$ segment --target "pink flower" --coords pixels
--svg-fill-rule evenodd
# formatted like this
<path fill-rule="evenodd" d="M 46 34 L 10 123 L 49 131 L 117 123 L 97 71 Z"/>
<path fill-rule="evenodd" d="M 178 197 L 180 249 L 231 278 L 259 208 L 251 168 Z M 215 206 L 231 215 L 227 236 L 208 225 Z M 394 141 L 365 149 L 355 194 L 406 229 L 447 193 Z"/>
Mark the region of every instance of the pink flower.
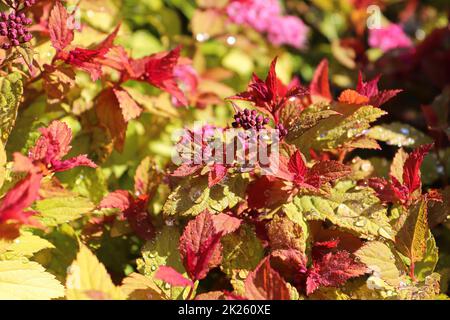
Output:
<path fill-rule="evenodd" d="M 248 25 L 257 31 L 267 33 L 269 41 L 278 46 L 286 44 L 298 48 L 303 48 L 305 45 L 307 32 L 307 28 L 300 18 L 293 16 L 282 16 L 282 9 L 278 0 L 236 0 L 231 2 L 227 7 L 227 14 L 231 22 L 241 25 Z"/>
<path fill-rule="evenodd" d="M 395 24 L 390 24 L 389 26 L 382 28 L 369 30 L 369 37 L 368 41 L 370 46 L 374 48 L 378 48 L 385 52 L 397 48 L 410 47 L 412 44 L 411 40 L 407 36 L 399 25 Z"/>
<path fill-rule="evenodd" d="M 308 29 L 301 19 L 295 16 L 281 16 L 273 19 L 269 27 L 268 34 L 268 38 L 271 43 L 275 45 L 282 45 L 286 44 L 296 48 L 304 48 L 306 43 Z"/>
<path fill-rule="evenodd" d="M 272 23 L 273 21 L 273 17 L 277 17 L 281 15 L 281 8 L 278 0 L 237 0 L 231 2 L 227 7 L 227 14 L 232 22 L 238 24 L 245 24 L 250 26 L 260 32 L 266 32 Z"/>
<path fill-rule="evenodd" d="M 180 89 L 185 95 L 187 98 L 191 95 L 196 93 L 198 88 L 199 82 L 200 81 L 199 76 L 197 72 L 192 65 L 188 64 L 179 64 L 174 67 L 173 71 L 173 75 Z M 174 105 L 178 107 L 183 106 L 183 103 L 176 97 L 172 95 L 172 101 Z"/>

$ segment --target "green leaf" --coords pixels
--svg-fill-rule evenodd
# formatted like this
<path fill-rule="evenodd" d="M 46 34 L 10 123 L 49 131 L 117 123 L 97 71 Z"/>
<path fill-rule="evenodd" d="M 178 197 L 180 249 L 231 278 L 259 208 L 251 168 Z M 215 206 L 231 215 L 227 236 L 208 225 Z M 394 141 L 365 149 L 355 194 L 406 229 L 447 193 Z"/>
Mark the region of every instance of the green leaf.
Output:
<path fill-rule="evenodd" d="M 230 278 L 233 286 L 238 293 L 245 294 L 244 282 L 249 272 L 255 269 L 264 256 L 264 249 L 253 228 L 249 225 L 243 224 L 237 231 L 222 238 L 222 243 L 223 249 L 222 253 L 223 257 L 221 266 L 221 270 Z"/>
<path fill-rule="evenodd" d="M 95 203 L 99 203 L 108 192 L 107 185 L 105 177 L 101 168 L 97 168 L 95 169 L 83 167 L 79 167 L 68 171 L 57 174 L 60 182 L 68 186 L 75 193 L 81 196 L 88 198 Z"/>
<path fill-rule="evenodd" d="M 386 208 L 381 204 L 370 188 L 360 187 L 353 187 L 346 182 L 339 182 L 328 197 L 322 196 L 315 196 L 307 195 L 294 197 L 293 203 L 304 216 L 308 220 L 327 220 L 346 231 L 348 231 L 366 239 L 373 239 L 377 237 L 381 237 L 394 240 L 394 233 L 392 227 L 390 226 Z"/>
<path fill-rule="evenodd" d="M 432 139 L 420 131 L 409 125 L 398 122 L 394 122 L 392 123 L 375 126 L 368 131 L 367 136 L 377 140 L 385 142 L 389 145 L 395 145 L 401 147 L 416 147 L 425 144 L 431 143 Z"/>
<path fill-rule="evenodd" d="M 381 279 L 390 285 L 396 287 L 400 284 L 400 272 L 397 267 L 395 258 L 393 253 L 389 247 L 382 242 L 378 241 L 372 241 L 365 244 L 365 245 L 355 252 L 355 255 L 373 272 L 375 277 Z"/>
<path fill-rule="evenodd" d="M 15 72 L 8 75 L 8 76 L 0 78 L 0 126 L 1 140 L 5 145 L 14 125 L 16 120 L 18 109 L 23 92 L 23 84 L 19 73 Z"/>
<path fill-rule="evenodd" d="M 286 138 L 288 142 L 294 141 L 302 136 L 307 130 L 312 128 L 318 124 L 322 120 L 326 119 L 330 117 L 339 115 L 340 114 L 333 110 L 332 111 L 329 103 L 321 102 L 310 105 L 301 112 L 299 116 L 295 119 L 288 119 L 289 121 L 293 121 L 293 123 L 289 125 L 289 132 Z M 283 111 L 289 109 L 286 107 L 281 110 Z M 293 110 L 297 110 L 297 108 Z"/>
<path fill-rule="evenodd" d="M 12 260 L 8 261 L 0 261 L 0 299 L 3 300 L 7 299 L 22 300 L 35 300 L 33 299 L 46 300 L 64 296 L 64 288 L 59 281 L 56 280 L 54 276 L 44 270 L 44 268 L 39 264 L 35 262 L 30 262 L 19 260 Z"/>
<path fill-rule="evenodd" d="M 186 288 L 180 287 L 172 287 L 167 283 L 153 278 L 160 266 L 170 266 L 186 277 L 188 277 L 181 260 L 178 247 L 179 247 L 179 243 L 180 233 L 176 227 L 170 226 L 164 226 L 162 230 L 156 236 L 153 240 L 147 242 L 142 249 L 142 258 L 137 261 L 139 271 L 154 281 L 159 288 L 163 291 L 165 295 L 171 299 L 179 299 L 186 298 L 187 294 Z"/>
<path fill-rule="evenodd" d="M 427 219 L 427 200 L 420 200 L 409 208 L 407 214 L 400 217 L 400 227 L 395 239 L 397 250 L 410 259 L 412 264 L 423 259 L 426 251 L 426 244 L 429 234 L 429 229 Z"/>
<path fill-rule="evenodd" d="M 429 232 L 426 244 L 426 250 L 423 259 L 415 263 L 415 276 L 420 280 L 424 280 L 428 276 L 432 274 L 438 262 L 439 256 L 438 249 L 433 235 L 430 230 Z"/>
<path fill-rule="evenodd" d="M 30 70 L 33 66 L 33 61 L 35 53 L 31 45 L 27 44 L 24 46 L 15 47 L 20 55 L 21 56 L 28 67 Z"/>
<path fill-rule="evenodd" d="M 171 216 L 195 216 L 207 209 L 213 212 L 221 212 L 226 209 L 234 207 L 244 197 L 247 181 L 239 175 L 232 177 L 227 177 L 220 183 L 210 188 L 208 186 L 208 181 L 206 176 L 185 179 L 181 183 L 169 196 L 163 208 L 164 214 Z"/>
<path fill-rule="evenodd" d="M 361 106 L 341 104 L 338 103 L 331 106 L 330 110 L 340 114 L 329 117 L 320 121 L 314 126 L 306 131 L 296 139 L 292 141 L 300 150 L 308 150 L 312 148 L 316 150 L 324 150 L 335 149 L 356 140 L 364 135 L 366 130 L 370 127 L 370 124 L 387 113 L 383 110 L 370 106 Z"/>
<path fill-rule="evenodd" d="M 308 244 L 308 240 L 310 236 L 309 226 L 308 225 L 307 220 L 297 206 L 293 203 L 288 203 L 283 206 L 283 210 L 288 218 L 292 221 L 300 226 L 303 233 L 302 235 L 304 240 L 307 246 Z"/>
<path fill-rule="evenodd" d="M 89 199 L 81 197 L 55 197 L 37 201 L 34 206 L 39 213 L 36 217 L 40 219 L 46 226 L 54 226 L 71 221 L 75 220 L 94 209 L 94 206 Z"/>

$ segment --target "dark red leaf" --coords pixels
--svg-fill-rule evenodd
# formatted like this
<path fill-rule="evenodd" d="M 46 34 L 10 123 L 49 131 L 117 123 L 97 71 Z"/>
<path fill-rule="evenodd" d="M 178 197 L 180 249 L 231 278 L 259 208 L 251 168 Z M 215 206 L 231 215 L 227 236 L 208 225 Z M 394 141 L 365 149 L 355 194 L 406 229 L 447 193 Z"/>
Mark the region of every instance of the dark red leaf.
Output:
<path fill-rule="evenodd" d="M 256 269 L 249 274 L 245 281 L 245 287 L 246 297 L 252 300 L 290 300 L 290 292 L 286 282 L 283 279 L 270 265 L 270 258 L 266 257 L 257 267 Z"/>
<path fill-rule="evenodd" d="M 317 260 L 313 261 L 313 265 L 308 271 L 306 283 L 306 291 L 308 295 L 312 293 L 320 287 L 337 287 L 345 283 L 349 279 L 363 275 L 367 269 L 364 265 L 355 261 L 347 251 L 339 251 L 335 253 L 328 253 L 324 255 Z"/>
<path fill-rule="evenodd" d="M 406 160 L 404 164 L 403 171 L 403 183 L 408 189 L 411 194 L 416 190 L 421 187 L 420 167 L 421 167 L 423 160 L 425 156 L 429 152 L 433 145 L 429 144 L 427 145 L 423 145 L 415 149 L 409 156 Z"/>
<path fill-rule="evenodd" d="M 222 234 L 221 232 L 218 233 L 215 228 L 212 216 L 209 212 L 204 211 L 188 223 L 180 239 L 180 246 L 179 244 L 180 253 L 183 263 L 189 275 L 192 280 L 200 280 L 204 278 L 210 270 L 220 264 L 222 257 L 221 253 L 222 247 L 220 241 Z"/>

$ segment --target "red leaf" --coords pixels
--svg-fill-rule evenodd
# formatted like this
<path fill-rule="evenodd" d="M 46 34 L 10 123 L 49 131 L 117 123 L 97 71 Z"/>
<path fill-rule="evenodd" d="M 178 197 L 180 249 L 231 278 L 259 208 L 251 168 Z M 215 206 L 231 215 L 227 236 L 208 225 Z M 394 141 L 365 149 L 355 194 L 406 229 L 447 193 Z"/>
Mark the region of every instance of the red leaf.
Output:
<path fill-rule="evenodd" d="M 20 181 L 11 189 L 8 192 L 4 198 L 0 206 L 0 224 L 10 221 L 18 222 L 24 224 L 35 224 L 30 220 L 30 216 L 34 214 L 34 212 L 25 212 L 24 210 L 30 206 L 38 197 L 38 193 L 40 186 L 42 175 L 38 174 L 30 173 L 27 177 Z"/>
<path fill-rule="evenodd" d="M 313 261 L 313 265 L 308 271 L 306 283 L 306 291 L 308 295 L 312 293 L 320 287 L 337 287 L 345 283 L 349 279 L 363 275 L 367 269 L 364 265 L 355 261 L 347 251 L 339 251 L 335 253 L 328 253 Z"/>
<path fill-rule="evenodd" d="M 59 53 L 57 57 L 60 59 L 64 60 L 65 63 L 72 65 L 80 69 L 89 73 L 93 81 L 97 80 L 101 77 L 102 73 L 102 66 L 110 64 L 106 56 L 105 56 L 113 46 L 113 43 L 120 27 L 120 24 L 116 29 L 101 42 L 91 49 L 80 48 L 76 48 L 67 53 Z"/>
<path fill-rule="evenodd" d="M 378 94 L 379 92 L 378 87 L 378 83 L 381 76 L 379 75 L 373 79 L 367 82 L 364 82 L 362 72 L 360 71 L 358 75 L 358 77 L 357 92 L 364 96 L 369 97 L 369 98 L 374 96 Z"/>
<path fill-rule="evenodd" d="M 102 200 L 99 205 L 100 208 L 116 208 L 122 211 L 123 211 L 127 210 L 131 205 L 132 200 L 133 202 L 133 198 L 129 192 L 125 190 L 117 190 L 115 191 L 110 193 L 105 197 Z"/>
<path fill-rule="evenodd" d="M 127 91 L 120 87 L 115 88 L 109 88 L 105 89 L 97 96 L 96 105 L 96 113 L 99 120 L 100 124 L 107 128 L 111 136 L 114 141 L 114 145 L 117 150 L 121 152 L 123 149 L 123 145 L 125 141 L 126 130 L 128 121 L 139 116 L 142 111 L 135 101 L 131 97 Z"/>
<path fill-rule="evenodd" d="M 189 279 L 186 278 L 181 274 L 177 271 L 171 267 L 167 266 L 160 266 L 154 276 L 157 279 L 161 280 L 170 284 L 173 286 L 186 287 L 188 286 L 193 287 L 193 282 Z"/>
<path fill-rule="evenodd" d="M 14 160 L 14 166 L 13 168 L 15 172 L 26 172 L 28 173 L 33 172 L 37 173 L 38 170 L 34 165 L 31 159 L 21 154 L 21 153 L 16 152 L 13 154 Z"/>
<path fill-rule="evenodd" d="M 360 94 L 369 98 L 369 103 L 376 107 L 380 107 L 380 106 L 394 97 L 399 93 L 403 90 L 387 90 L 379 91 L 378 87 L 378 83 L 381 76 L 378 76 L 371 80 L 367 82 L 363 81 L 362 73 L 360 71 L 359 74 L 357 88 L 357 92 Z"/>
<path fill-rule="evenodd" d="M 193 165 L 184 163 L 176 169 L 175 170 L 171 175 L 175 177 L 183 177 L 190 176 L 194 174 L 199 171 L 202 167 L 202 165 Z"/>
<path fill-rule="evenodd" d="M 57 0 L 50 14 L 48 25 L 50 36 L 51 41 L 53 46 L 57 51 L 61 51 L 65 49 L 69 45 L 70 45 L 74 38 L 74 31 L 68 27 L 69 15 L 67 11 L 64 7 L 59 0 Z"/>
<path fill-rule="evenodd" d="M 57 172 L 69 170 L 76 167 L 81 166 L 85 166 L 93 168 L 97 168 L 97 165 L 89 159 L 88 159 L 87 155 L 80 155 L 73 158 L 66 160 L 60 161 L 56 160 L 52 162 L 53 171 Z"/>
<path fill-rule="evenodd" d="M 72 133 L 66 123 L 59 121 L 53 121 L 48 127 L 39 129 L 41 135 L 37 141 L 35 145 L 30 151 L 30 158 L 34 160 L 40 160 L 47 164 L 51 163 L 55 159 L 60 159 L 66 155 L 71 149 L 70 143 L 72 139 Z"/>
<path fill-rule="evenodd" d="M 351 168 L 339 162 L 335 161 L 320 161 L 313 166 L 309 171 L 308 175 L 313 177 L 319 175 L 321 183 L 324 183 L 334 181 L 344 177 L 348 175 L 352 172 Z"/>
<path fill-rule="evenodd" d="M 140 195 L 133 201 L 131 205 L 128 209 L 124 211 L 124 216 L 128 221 L 131 227 L 136 234 L 143 239 L 148 240 L 152 239 L 155 234 L 155 229 L 151 220 L 151 218 L 147 210 L 148 202 L 148 195 Z"/>
<path fill-rule="evenodd" d="M 225 177 L 227 173 L 227 167 L 224 166 L 220 164 L 214 164 L 211 168 L 210 166 L 210 171 L 208 177 L 208 187 L 211 188 L 215 185 L 221 182 Z"/>
<path fill-rule="evenodd" d="M 131 61 L 131 66 L 135 74 L 127 76 L 139 80 L 143 80 L 158 88 L 168 92 L 176 98 L 181 104 L 186 106 L 188 103 L 186 98 L 181 90 L 179 89 L 175 79 L 174 70 L 180 56 L 181 47 L 178 47 L 164 55 L 160 54 Z"/>
<path fill-rule="evenodd" d="M 270 258 L 266 257 L 257 267 L 254 271 L 250 272 L 245 281 L 245 287 L 246 297 L 252 300 L 290 300 L 290 292 L 286 282 L 283 279 L 270 265 Z"/>
<path fill-rule="evenodd" d="M 288 165 L 288 168 L 290 172 L 294 174 L 294 181 L 300 183 L 304 182 L 308 169 L 304 161 L 301 153 L 297 150 L 290 158 Z"/>
<path fill-rule="evenodd" d="M 96 164 L 91 161 L 86 155 L 82 155 L 66 160 L 61 159 L 69 152 L 71 148 L 70 144 L 72 139 L 72 133 L 66 123 L 55 120 L 46 128 L 40 128 L 41 135 L 34 146 L 29 152 L 29 157 L 35 162 L 42 163 L 46 169 L 49 169 L 55 172 L 64 171 L 79 166 L 86 166 L 95 168 Z"/>
<path fill-rule="evenodd" d="M 222 233 L 222 235 L 225 235 L 233 232 L 237 230 L 240 226 L 242 222 L 242 220 L 240 219 L 224 213 L 220 213 L 212 216 L 214 227 L 214 228 L 218 233 Z"/>
<path fill-rule="evenodd" d="M 425 155 L 429 152 L 433 145 L 432 143 L 427 145 L 423 145 L 415 149 L 409 156 L 406 160 L 404 164 L 403 171 L 403 184 L 408 188 L 410 193 L 411 193 L 418 189 L 421 185 L 420 168 L 422 164 Z"/>
<path fill-rule="evenodd" d="M 325 59 L 320 62 L 320 63 L 316 69 L 312 80 L 310 84 L 310 92 L 312 96 L 319 96 L 331 101 L 333 98 L 331 94 L 329 82 L 328 67 L 328 61 Z"/>
<path fill-rule="evenodd" d="M 206 211 L 204 211 L 188 223 L 180 239 L 180 243 L 179 248 L 183 263 L 189 275 L 192 280 L 200 280 L 204 278 L 211 269 L 219 265 L 222 258 L 221 253 L 222 247 L 220 241 L 222 234 L 221 232 L 218 233 L 214 227 L 214 223 L 211 214 Z"/>
<path fill-rule="evenodd" d="M 276 123 L 278 123 L 279 112 L 286 104 L 290 98 L 305 96 L 307 94 L 307 90 L 303 87 L 298 85 L 289 88 L 282 83 L 280 79 L 277 78 L 276 71 L 276 67 L 277 57 L 272 61 L 266 80 L 262 81 L 258 76 L 254 75 L 246 91 L 228 99 L 235 99 L 249 101 L 254 103 L 256 107 L 258 107 L 269 113 L 273 116 Z"/>
<path fill-rule="evenodd" d="M 104 57 L 108 50 L 104 49 L 97 50 L 93 49 L 75 48 L 68 53 L 65 57 L 64 60 L 66 63 L 76 67 L 90 74 L 92 81 L 96 81 L 101 77 L 102 73 L 102 65 L 97 60 Z"/>
<path fill-rule="evenodd" d="M 257 209 L 262 208 L 271 208 L 286 201 L 290 195 L 290 188 L 282 181 L 273 176 L 269 176 L 265 175 L 253 181 L 247 186 L 248 203 L 248 207 Z"/>
<path fill-rule="evenodd" d="M 126 218 L 134 232 L 140 237 L 149 241 L 154 235 L 154 226 L 147 211 L 148 199 L 148 195 L 141 195 L 135 198 L 126 190 L 116 190 L 105 197 L 99 204 L 99 208 L 115 208 L 120 210 L 123 214 L 121 218 Z"/>
<path fill-rule="evenodd" d="M 284 277 L 288 279 L 295 278 L 300 273 L 305 273 L 307 270 L 306 265 L 307 259 L 304 253 L 298 250 L 289 248 L 291 249 L 278 249 L 271 252 L 272 263 L 275 267 Z"/>

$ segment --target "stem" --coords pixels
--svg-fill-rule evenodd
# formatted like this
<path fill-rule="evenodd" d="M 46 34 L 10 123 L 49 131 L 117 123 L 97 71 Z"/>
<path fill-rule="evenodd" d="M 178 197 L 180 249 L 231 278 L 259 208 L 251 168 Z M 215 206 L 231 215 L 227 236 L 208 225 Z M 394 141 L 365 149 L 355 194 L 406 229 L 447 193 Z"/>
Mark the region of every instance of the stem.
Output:
<path fill-rule="evenodd" d="M 410 276 L 413 281 L 416 281 L 414 272 L 415 270 L 415 266 L 414 262 L 411 262 L 410 269 Z"/>
<path fill-rule="evenodd" d="M 347 152 L 348 151 L 344 150 L 343 151 L 339 153 L 339 156 L 338 161 L 341 163 L 343 163 L 347 154 Z"/>
<path fill-rule="evenodd" d="M 191 297 L 193 293 L 194 287 L 194 283 L 191 287 L 190 285 L 190 291 L 189 289 L 188 295 L 186 299 L 186 300 L 190 300 L 194 299 L 192 298 Z"/>

